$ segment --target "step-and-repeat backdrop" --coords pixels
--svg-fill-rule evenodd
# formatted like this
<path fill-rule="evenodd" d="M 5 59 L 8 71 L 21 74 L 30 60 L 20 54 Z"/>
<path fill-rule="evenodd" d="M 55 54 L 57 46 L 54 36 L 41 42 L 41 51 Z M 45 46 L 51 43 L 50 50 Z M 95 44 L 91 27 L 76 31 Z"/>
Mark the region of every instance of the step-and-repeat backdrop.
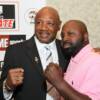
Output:
<path fill-rule="evenodd" d="M 24 41 L 25 40 L 30 38 L 34 33 L 34 18 L 37 12 L 41 7 L 45 6 L 46 3 L 45 0 L 0 0 L 0 72 L 1 74 L 3 64 L 4 62 L 3 63 L 6 48 L 10 45 L 20 42 Z"/>

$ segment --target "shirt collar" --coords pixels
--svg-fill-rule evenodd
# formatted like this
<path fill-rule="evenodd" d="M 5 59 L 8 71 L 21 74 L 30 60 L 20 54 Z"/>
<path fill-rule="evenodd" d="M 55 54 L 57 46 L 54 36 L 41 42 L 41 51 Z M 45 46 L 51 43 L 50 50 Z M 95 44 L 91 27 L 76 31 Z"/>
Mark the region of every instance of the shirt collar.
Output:
<path fill-rule="evenodd" d="M 80 50 L 76 56 L 71 58 L 71 60 L 77 63 L 81 61 L 83 58 L 84 60 L 84 56 L 85 58 L 89 53 L 93 51 L 93 49 L 90 44 L 88 44 Z"/>
<path fill-rule="evenodd" d="M 55 46 L 55 40 L 47 44 L 46 43 L 42 43 L 38 40 L 36 36 L 34 36 L 34 38 L 36 42 L 38 49 L 44 48 L 46 45 L 48 47 L 49 45 L 50 49 L 53 49 Z"/>

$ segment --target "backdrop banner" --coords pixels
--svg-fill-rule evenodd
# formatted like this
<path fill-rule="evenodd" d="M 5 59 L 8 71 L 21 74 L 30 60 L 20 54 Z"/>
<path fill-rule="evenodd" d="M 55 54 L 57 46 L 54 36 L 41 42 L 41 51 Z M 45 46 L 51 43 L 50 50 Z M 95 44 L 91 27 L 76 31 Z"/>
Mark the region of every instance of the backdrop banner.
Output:
<path fill-rule="evenodd" d="M 21 42 L 25 40 L 30 38 L 34 33 L 34 19 L 37 12 L 41 7 L 45 6 L 46 3 L 45 0 L 0 0 L 0 74 L 2 69 L 4 56 L 5 55 L 5 51 L 8 46 L 13 44 L 16 43 Z"/>

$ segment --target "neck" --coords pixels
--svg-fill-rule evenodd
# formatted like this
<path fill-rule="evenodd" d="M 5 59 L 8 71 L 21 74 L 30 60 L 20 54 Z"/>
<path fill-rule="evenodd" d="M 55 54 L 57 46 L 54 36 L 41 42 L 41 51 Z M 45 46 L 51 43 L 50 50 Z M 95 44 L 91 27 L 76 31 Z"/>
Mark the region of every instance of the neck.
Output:
<path fill-rule="evenodd" d="M 88 43 L 86 43 L 76 48 L 74 52 L 72 53 L 72 57 L 75 57 L 76 56 L 78 52 L 80 52 L 81 49 L 85 47 Z"/>

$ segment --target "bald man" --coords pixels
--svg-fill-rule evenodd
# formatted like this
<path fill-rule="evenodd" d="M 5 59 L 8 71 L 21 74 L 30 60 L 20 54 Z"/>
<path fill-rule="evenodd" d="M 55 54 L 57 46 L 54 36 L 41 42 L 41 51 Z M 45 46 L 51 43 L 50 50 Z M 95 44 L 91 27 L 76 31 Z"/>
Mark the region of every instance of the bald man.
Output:
<path fill-rule="evenodd" d="M 62 96 L 64 98 L 60 100 L 100 100 L 100 63 L 100 55 L 96 53 L 89 43 L 87 27 L 86 26 L 82 21 L 76 20 L 71 20 L 67 22 L 63 25 L 63 26 L 61 34 L 62 40 L 63 51 L 66 57 L 67 56 L 71 56 L 70 62 L 67 69 L 65 75 L 64 73 L 64 78 L 63 80 L 63 75 L 61 69 L 58 65 L 59 64 L 50 63 L 47 68 L 44 74 L 48 81 L 52 83 Z M 57 77 L 54 77 L 55 76 Z"/>
<path fill-rule="evenodd" d="M 0 83 L 0 100 L 8 100 L 12 99 L 17 100 L 57 100 L 51 96 L 47 93 L 47 87 L 45 78 L 43 75 L 44 70 L 45 70 L 47 65 L 51 62 L 53 62 L 59 64 L 64 70 L 65 64 L 65 60 L 61 51 L 60 46 L 60 41 L 56 39 L 57 32 L 59 31 L 61 22 L 59 16 L 58 12 L 54 8 L 50 7 L 42 7 L 44 8 L 40 9 L 36 15 L 35 20 L 35 32 L 32 38 L 28 40 L 21 43 L 16 44 L 9 47 L 8 47 L 5 55 L 4 64 L 2 71 L 2 73 Z M 46 62 L 46 58 L 48 54 L 47 52 L 49 52 L 47 48 L 46 50 L 46 47 L 50 47 L 49 48 L 52 55 L 52 61 L 48 62 Z"/>

